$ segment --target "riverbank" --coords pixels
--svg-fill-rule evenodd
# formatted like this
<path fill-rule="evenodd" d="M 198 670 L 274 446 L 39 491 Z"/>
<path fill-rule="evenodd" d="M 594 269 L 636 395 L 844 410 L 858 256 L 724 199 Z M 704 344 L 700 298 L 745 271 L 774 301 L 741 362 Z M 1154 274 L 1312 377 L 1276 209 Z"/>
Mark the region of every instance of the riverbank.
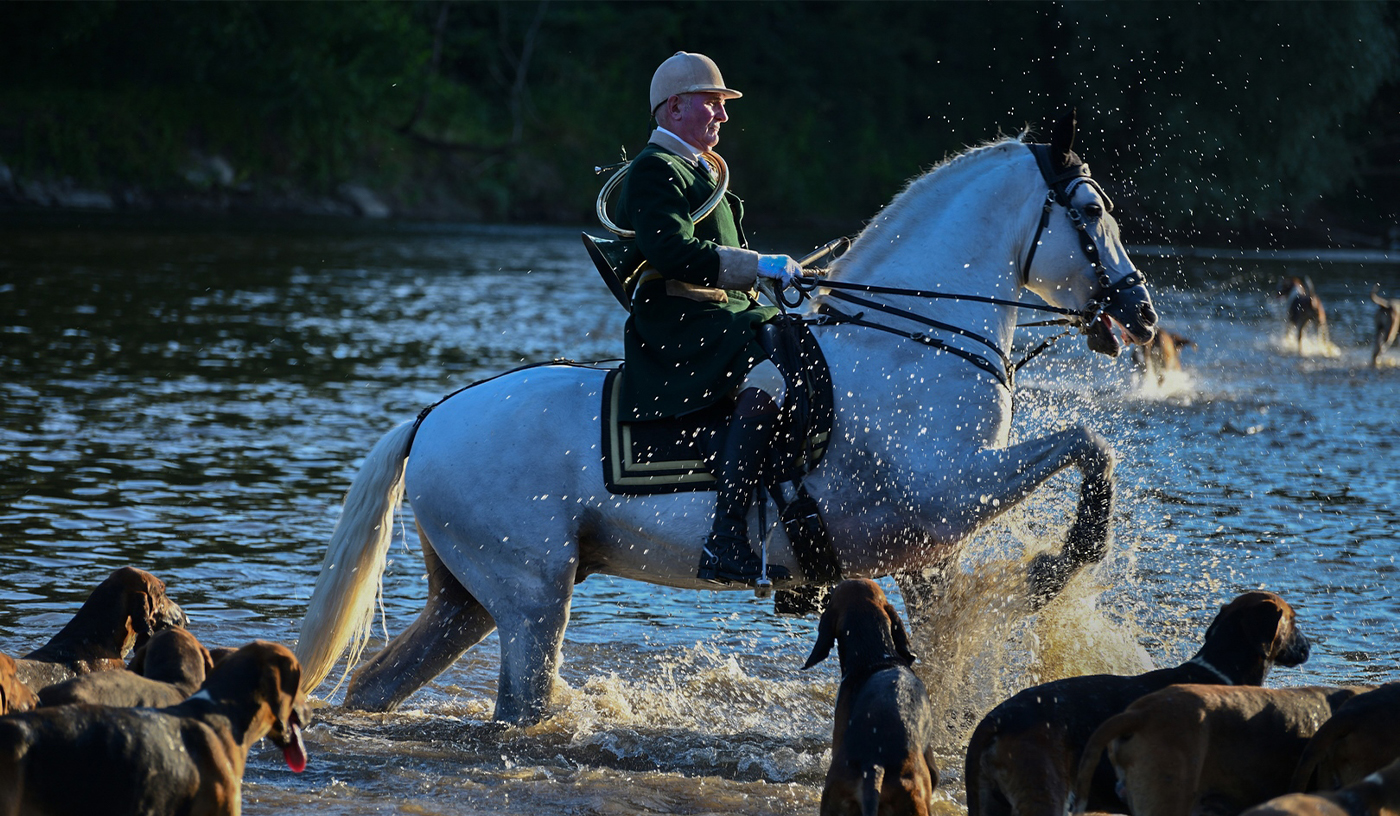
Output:
<path fill-rule="evenodd" d="M 1179 258 L 1201 260 L 1239 260 L 1285 262 L 1308 262 L 1362 264 L 1400 264 L 1400 248 L 1388 250 L 1341 248 L 1256 249 L 1157 245 L 1139 245 L 1128 248 L 1133 255 L 1163 258 Z"/>
<path fill-rule="evenodd" d="M 404 222 L 537 225 L 570 227 L 591 223 L 592 214 L 560 212 L 558 219 L 526 222 L 495 221 L 484 218 L 479 207 L 441 195 L 432 196 L 428 204 L 408 202 L 404 196 L 358 183 L 343 183 L 331 192 L 318 193 L 285 183 L 259 185 L 236 180 L 231 166 L 216 156 L 190 168 L 191 187 L 154 193 L 138 186 L 101 189 L 80 186 L 71 180 L 20 180 L 0 162 L 0 215 L 47 219 L 85 215 L 110 215 L 124 220 L 146 214 L 158 219 L 169 217 L 218 220 L 229 217 L 254 219 L 288 216 L 356 220 L 381 223 Z M 1133 256 L 1206 261 L 1247 261 L 1400 265 L 1400 246 L 1376 247 L 1380 239 L 1370 235 L 1351 235 L 1351 243 L 1338 245 L 1337 236 L 1304 227 L 1288 230 L 1276 225 L 1268 231 L 1203 230 L 1191 235 L 1146 235 L 1135 225 L 1126 234 L 1164 242 L 1129 244 Z M 857 232 L 861 224 L 767 224 L 757 215 L 749 222 L 767 227 L 756 245 L 775 251 L 799 252 L 810 243 L 823 243 L 828 237 Z"/>

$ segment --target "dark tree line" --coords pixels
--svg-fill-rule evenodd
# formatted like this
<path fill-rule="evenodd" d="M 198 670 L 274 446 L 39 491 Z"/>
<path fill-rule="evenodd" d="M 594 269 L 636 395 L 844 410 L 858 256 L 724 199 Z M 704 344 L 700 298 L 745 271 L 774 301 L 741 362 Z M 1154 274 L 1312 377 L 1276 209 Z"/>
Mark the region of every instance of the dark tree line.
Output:
<path fill-rule="evenodd" d="M 253 192 L 299 187 L 328 190 L 348 180 L 365 184 L 411 215 L 504 220 L 587 222 L 600 181 L 591 168 L 638 149 L 648 133 L 647 88 L 654 65 L 678 49 L 709 53 L 746 97 L 733 103 L 721 147 L 757 220 L 842 230 L 858 225 L 919 171 L 968 145 L 1045 124 L 1070 104 L 1080 110 L 1082 152 L 1115 193 L 1127 225 L 1141 238 L 1270 240 L 1280 230 L 1360 244 L 1378 240 L 1400 214 L 1400 64 L 1396 57 L 1400 7 L 1394 3 L 1234 3 L 1052 4 L 865 2 L 433 2 L 8 3 L 0 13 L 0 160 L 17 178 L 70 177 L 88 186 L 138 185 L 156 199 L 189 191 L 191 155 L 223 156 L 236 171 L 233 187 Z"/>

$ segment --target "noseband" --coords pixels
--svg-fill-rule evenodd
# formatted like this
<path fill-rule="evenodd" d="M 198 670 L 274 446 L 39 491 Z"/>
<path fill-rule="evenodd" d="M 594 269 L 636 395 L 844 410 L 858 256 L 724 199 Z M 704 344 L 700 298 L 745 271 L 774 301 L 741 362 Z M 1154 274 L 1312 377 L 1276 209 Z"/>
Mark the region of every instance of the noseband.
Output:
<path fill-rule="evenodd" d="M 997 363 L 980 354 L 954 346 L 922 332 L 908 331 L 865 319 L 864 312 L 846 313 L 823 301 L 818 307 L 819 316 L 808 321 L 815 325 L 856 325 L 894 334 L 960 357 L 992 375 L 1011 392 L 1015 373 L 1026 363 L 1076 327 L 1083 333 L 1099 319 L 1104 309 L 1123 291 L 1146 282 L 1142 274 L 1135 268 L 1116 283 L 1112 282 L 1082 213 L 1071 202 L 1078 185 L 1089 184 L 1099 193 L 1108 212 L 1113 209 L 1111 200 L 1090 174 L 1088 165 L 1069 152 L 1070 161 L 1058 168 L 1053 160 L 1049 144 L 1028 144 L 1048 189 L 1038 225 L 1020 273 L 1022 286 L 1027 283 L 1035 253 L 1055 205 L 1063 208 L 1076 231 L 1082 252 L 1093 268 L 1097 287 L 1083 309 L 1076 310 L 977 295 L 965 295 L 827 280 L 816 276 L 794 278 L 797 300 L 788 303 L 779 292 L 778 301 L 788 308 L 796 307 L 817 288 L 828 289 L 827 297 L 973 339 L 995 352 Z M 980 334 L 889 305 L 853 295 L 849 291 L 997 304 L 1061 315 L 1060 319 L 1018 325 L 1025 326 L 1063 325 L 1068 327 L 1058 335 L 1048 338 L 1015 364 L 993 340 Z"/>

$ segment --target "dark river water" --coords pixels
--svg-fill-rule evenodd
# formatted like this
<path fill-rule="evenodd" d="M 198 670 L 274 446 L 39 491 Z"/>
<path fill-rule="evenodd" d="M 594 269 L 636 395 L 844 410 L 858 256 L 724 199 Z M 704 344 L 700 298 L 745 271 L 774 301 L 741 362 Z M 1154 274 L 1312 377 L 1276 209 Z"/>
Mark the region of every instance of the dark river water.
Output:
<path fill-rule="evenodd" d="M 132 563 L 161 576 L 206 646 L 239 645 L 257 637 L 292 644 L 344 491 L 365 452 L 389 428 L 467 382 L 529 361 L 617 357 L 623 316 L 588 264 L 574 229 L 428 226 L 321 222 L 210 223 L 0 215 L 0 651 L 22 655 L 51 637 L 112 568 Z M 1395 594 L 1400 498 L 1400 351 L 1370 368 L 1371 282 L 1400 297 L 1400 266 L 1141 258 L 1166 326 L 1193 339 L 1182 375 L 1143 384 L 1125 359 L 1097 358 L 1069 339 L 1022 371 L 1013 435 L 1019 438 L 1085 420 L 1119 451 L 1114 552 L 1038 617 L 1008 620 L 995 601 L 1000 580 L 1032 551 L 1060 541 L 1077 479 L 1066 474 L 971 543 L 937 630 L 920 633 L 924 670 L 948 730 L 940 751 L 942 812 L 962 813 L 961 757 L 971 725 L 1003 697 L 1032 682 L 1089 671 L 1134 672 L 1188 658 L 1217 608 L 1245 589 L 1274 589 L 1292 603 L 1315 648 L 1305 667 L 1276 671 L 1270 685 L 1400 680 L 1400 603 Z M 494 635 L 391 715 L 344 712 L 338 691 L 317 707 L 307 772 L 293 775 L 266 741 L 249 757 L 245 814 L 815 813 L 828 757 L 830 720 L 838 677 L 834 660 L 802 673 L 816 619 L 774 617 L 770 604 L 745 593 L 678 591 L 596 576 L 577 588 L 561 674 L 558 716 L 526 730 L 489 725 L 499 651 Z M 1331 317 L 1330 341 L 1286 341 L 1275 283 L 1282 273 L 1313 276 Z M 383 614 L 392 635 L 420 610 L 426 588 L 415 536 L 392 545 Z"/>

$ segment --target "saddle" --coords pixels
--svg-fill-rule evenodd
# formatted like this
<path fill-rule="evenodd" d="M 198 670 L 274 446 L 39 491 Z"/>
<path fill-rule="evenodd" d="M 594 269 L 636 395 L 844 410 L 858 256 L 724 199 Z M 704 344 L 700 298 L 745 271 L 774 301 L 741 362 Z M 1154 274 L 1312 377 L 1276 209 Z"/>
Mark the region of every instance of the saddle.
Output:
<path fill-rule="evenodd" d="M 804 574 L 813 583 L 836 583 L 842 572 L 813 499 L 800 481 L 818 465 L 827 450 L 835 415 L 831 376 L 820 346 L 800 317 L 781 314 L 759 327 L 758 341 L 783 376 L 788 390 L 773 447 L 763 467 L 763 482 L 775 502 Z M 619 412 L 620 385 L 626 374 L 624 366 L 607 374 L 602 395 L 602 443 L 605 484 L 610 493 L 622 495 L 652 495 L 715 490 L 718 484 L 711 468 L 722 446 L 733 406 L 724 402 L 683 416 L 638 422 L 626 420 Z"/>

